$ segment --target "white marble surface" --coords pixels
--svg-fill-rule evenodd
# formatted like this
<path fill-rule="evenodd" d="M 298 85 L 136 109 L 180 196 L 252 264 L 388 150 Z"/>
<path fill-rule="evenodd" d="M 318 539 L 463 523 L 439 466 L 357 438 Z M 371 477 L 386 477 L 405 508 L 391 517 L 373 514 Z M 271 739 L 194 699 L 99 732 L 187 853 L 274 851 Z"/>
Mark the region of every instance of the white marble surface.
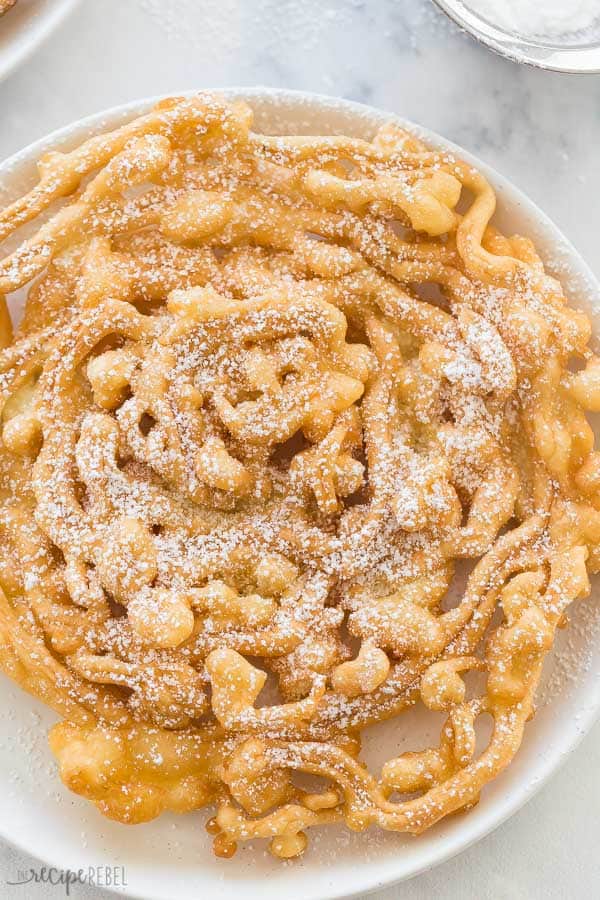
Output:
<path fill-rule="evenodd" d="M 196 87 L 261 84 L 312 90 L 352 98 L 398 112 L 450 137 L 499 169 L 541 205 L 573 241 L 600 277 L 600 162 L 600 77 L 563 76 L 522 68 L 492 55 L 452 27 L 428 0 L 82 0 L 75 12 L 32 58 L 0 86 L 0 159 L 70 120 L 137 97 Z M 526 808 L 494 833 L 457 858 L 404 885 L 378 893 L 379 900 L 442 897 L 446 900 L 503 900 L 507 898 L 586 898 L 600 895 L 600 870 L 596 848 L 600 782 L 596 762 L 600 755 L 600 728 L 598 724 L 565 766 Z M 11 887 L 5 883 L 35 863 L 0 842 L 0 897 L 12 900 L 64 897 L 64 889 L 39 886 Z M 98 900 L 111 895 L 88 887 L 73 887 L 70 896 Z"/>

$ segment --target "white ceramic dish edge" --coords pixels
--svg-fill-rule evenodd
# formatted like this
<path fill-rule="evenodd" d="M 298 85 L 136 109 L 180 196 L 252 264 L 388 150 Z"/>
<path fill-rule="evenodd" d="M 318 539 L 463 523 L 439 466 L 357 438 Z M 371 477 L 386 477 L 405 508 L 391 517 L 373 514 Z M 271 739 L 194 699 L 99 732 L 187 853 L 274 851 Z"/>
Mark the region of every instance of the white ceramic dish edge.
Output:
<path fill-rule="evenodd" d="M 443 824 L 433 836 L 412 842 L 410 852 L 373 860 L 308 874 L 298 865 L 285 867 L 292 877 L 284 882 L 287 900 L 330 900 L 358 895 L 413 877 L 465 849 L 497 827 L 531 798 L 578 743 L 597 718 L 600 707 L 600 679 L 589 676 L 571 721 L 561 721 L 561 729 L 549 727 L 553 738 L 550 751 L 542 753 L 529 746 L 535 764 L 524 764 L 518 756 L 511 768 L 524 769 L 521 779 L 512 777 L 506 785 L 506 772 L 498 781 L 505 781 L 505 791 L 495 789 L 494 802 L 484 801 L 466 816 L 455 819 L 447 829 Z M 307 123 L 320 118 L 330 124 L 340 122 L 349 131 L 364 133 L 382 121 L 395 119 L 431 142 L 470 161 L 488 176 L 498 190 L 500 201 L 511 205 L 511 219 L 520 217 L 530 222 L 527 232 L 537 240 L 542 233 L 569 284 L 569 290 L 594 316 L 597 337 L 600 333 L 599 310 L 591 307 L 600 295 L 600 289 L 592 273 L 571 245 L 544 213 L 494 170 L 452 143 L 399 117 L 363 105 L 314 94 L 264 88 L 228 88 L 225 93 L 245 98 L 259 109 L 259 114 L 271 113 L 282 122 L 286 119 Z M 149 98 L 101 112 L 57 131 L 17 153 L 0 166 L 0 192 L 6 181 L 32 180 L 34 160 L 48 148 L 73 144 L 92 132 L 111 127 L 144 110 L 159 98 Z M 9 842 L 57 867 L 74 869 L 91 864 L 91 852 L 84 847 L 38 846 L 33 835 L 15 835 L 8 824 L 10 816 L 0 824 L 0 835 Z M 175 888 L 178 878 L 194 877 L 205 883 L 200 859 L 196 870 L 184 869 L 171 872 L 171 880 L 160 883 L 159 873 L 134 870 L 134 883 L 119 893 L 148 900 L 166 900 L 176 894 L 182 899 L 198 895 L 192 882 L 189 894 Z M 262 900 L 273 900 L 281 894 L 283 877 L 247 883 L 246 898 L 261 896 Z M 211 897 L 232 899 L 244 885 L 237 873 L 228 884 L 226 863 L 219 880 L 210 880 Z M 600 653 L 591 669 L 600 668 Z M 69 810 L 57 810 L 57 816 L 70 814 Z"/>
<path fill-rule="evenodd" d="M 76 6 L 80 0 L 44 0 L 45 9 L 37 10 L 28 2 L 27 7 L 17 5 L 6 13 L 0 20 L 0 82 L 9 75 L 31 55 L 50 35 Z"/>
<path fill-rule="evenodd" d="M 600 43 L 595 41 L 579 46 L 562 45 L 550 39 L 540 39 L 512 34 L 482 17 L 467 3 L 462 0 L 434 0 L 440 9 L 463 30 L 489 49 L 510 60 L 535 67 L 568 74 L 586 75 L 600 73 Z"/>

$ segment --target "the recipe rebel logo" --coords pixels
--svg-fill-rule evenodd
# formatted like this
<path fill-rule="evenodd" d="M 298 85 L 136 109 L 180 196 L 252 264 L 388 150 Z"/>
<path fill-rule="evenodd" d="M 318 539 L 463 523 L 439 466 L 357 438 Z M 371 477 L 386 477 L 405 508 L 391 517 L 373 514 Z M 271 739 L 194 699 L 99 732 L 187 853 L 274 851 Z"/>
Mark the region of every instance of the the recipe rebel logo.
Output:
<path fill-rule="evenodd" d="M 19 886 L 23 887 L 34 884 L 45 884 L 64 890 L 65 896 L 70 896 L 74 885 L 87 885 L 96 887 L 117 888 L 126 887 L 128 883 L 125 868 L 121 866 L 92 866 L 75 870 L 44 866 L 36 868 L 19 869 L 15 875 L 6 879 L 6 884 L 14 887 Z"/>

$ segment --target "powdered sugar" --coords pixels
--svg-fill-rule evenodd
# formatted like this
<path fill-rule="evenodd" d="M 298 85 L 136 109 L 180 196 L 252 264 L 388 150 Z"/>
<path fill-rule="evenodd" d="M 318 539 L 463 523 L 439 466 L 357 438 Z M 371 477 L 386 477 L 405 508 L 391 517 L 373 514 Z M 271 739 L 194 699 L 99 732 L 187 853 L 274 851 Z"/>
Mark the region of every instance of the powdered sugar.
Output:
<path fill-rule="evenodd" d="M 467 5 L 494 24 L 513 34 L 533 37 L 558 38 L 577 33 L 583 36 L 587 33 L 591 36 L 592 30 L 600 28 L 600 11 L 597 0 L 546 0 L 542 3 L 535 0 L 467 0 Z"/>

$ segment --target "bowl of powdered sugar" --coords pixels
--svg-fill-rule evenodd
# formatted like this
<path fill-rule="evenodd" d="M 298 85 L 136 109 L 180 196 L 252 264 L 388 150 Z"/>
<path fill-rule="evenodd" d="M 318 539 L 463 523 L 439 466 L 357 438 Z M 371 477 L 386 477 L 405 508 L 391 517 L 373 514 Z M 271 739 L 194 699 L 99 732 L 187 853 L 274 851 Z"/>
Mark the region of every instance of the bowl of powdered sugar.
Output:
<path fill-rule="evenodd" d="M 600 0 L 435 0 L 436 4 L 460 26 L 490 48 L 516 61 L 558 71 L 577 73 L 600 73 Z"/>

